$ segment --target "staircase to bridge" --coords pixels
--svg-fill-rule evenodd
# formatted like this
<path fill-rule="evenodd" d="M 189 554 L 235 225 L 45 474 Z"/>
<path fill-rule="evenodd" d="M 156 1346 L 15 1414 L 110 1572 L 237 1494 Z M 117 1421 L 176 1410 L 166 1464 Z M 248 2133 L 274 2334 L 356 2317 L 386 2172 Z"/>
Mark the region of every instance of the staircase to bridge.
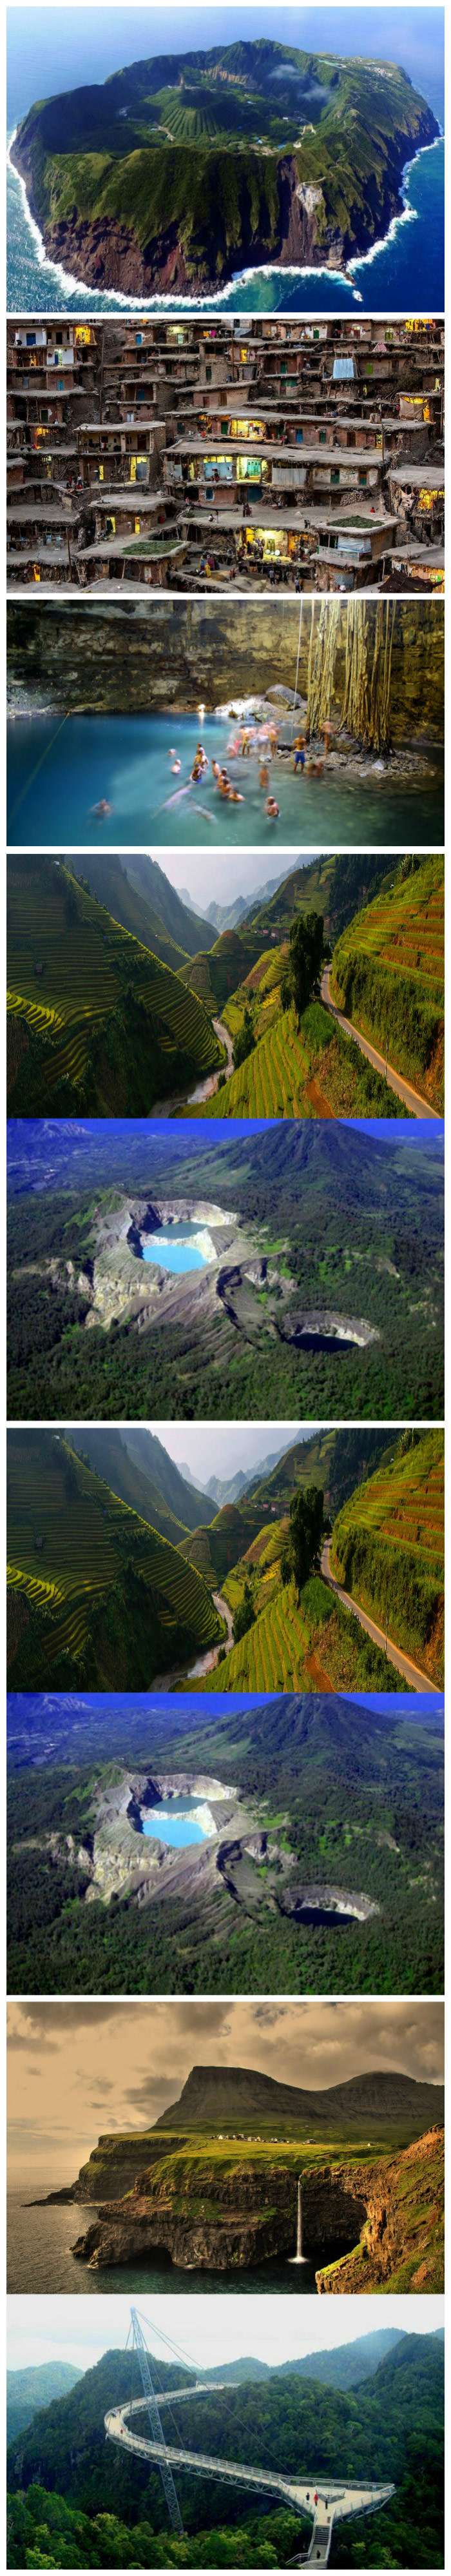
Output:
<path fill-rule="evenodd" d="M 104 2419 L 107 2439 L 114 2441 L 159 2468 L 160 2474 L 180 2470 L 217 2478 L 234 2487 L 241 2486 L 267 2497 L 279 2498 L 295 2512 L 311 2516 L 313 2525 L 311 2542 L 304 2562 L 324 2567 L 328 2563 L 334 2524 L 348 2517 L 374 2512 L 390 2501 L 395 2491 L 392 2484 L 379 2485 L 351 2484 L 311 2476 L 304 2480 L 287 2478 L 276 2470 L 267 2470 L 242 2463 L 140 2435 L 135 2428 L 135 2418 L 146 2410 L 145 2395 L 108 2411 Z M 211 2398 L 224 2393 L 230 2396 L 230 2382 L 198 2383 L 158 2394 L 158 2408 L 177 2408 L 204 2395 Z"/>

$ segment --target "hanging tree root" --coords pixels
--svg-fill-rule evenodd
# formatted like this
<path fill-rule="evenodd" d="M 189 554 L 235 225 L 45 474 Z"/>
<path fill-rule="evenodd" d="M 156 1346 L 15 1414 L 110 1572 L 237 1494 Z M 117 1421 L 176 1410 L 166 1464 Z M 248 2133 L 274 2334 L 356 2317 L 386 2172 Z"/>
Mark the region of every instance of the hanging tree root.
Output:
<path fill-rule="evenodd" d="M 347 601 L 345 659 L 345 682 L 341 720 L 366 748 L 379 752 L 391 748 L 390 706 L 392 649 L 395 609 L 395 602 L 378 600 L 374 617 L 374 603 L 351 600 Z"/>
<path fill-rule="evenodd" d="M 344 687 L 339 729 L 346 725 L 362 746 L 377 752 L 391 749 L 391 726 L 390 715 L 392 651 L 396 601 L 364 601 L 351 598 L 346 603 Z M 337 651 L 341 638 L 343 602 L 324 599 L 317 618 L 313 600 L 308 665 L 308 734 L 319 733 L 330 716 L 333 696 Z"/>

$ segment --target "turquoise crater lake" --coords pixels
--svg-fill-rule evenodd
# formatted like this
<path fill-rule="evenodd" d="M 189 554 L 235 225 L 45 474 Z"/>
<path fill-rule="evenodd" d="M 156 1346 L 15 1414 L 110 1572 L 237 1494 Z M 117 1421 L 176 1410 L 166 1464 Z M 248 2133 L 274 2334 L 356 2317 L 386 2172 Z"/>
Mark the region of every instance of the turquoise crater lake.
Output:
<path fill-rule="evenodd" d="M 204 1248 L 198 1225 L 189 1222 L 172 1226 L 168 1234 L 158 1232 L 142 1243 L 141 1255 L 143 1259 L 173 1273 L 182 1274 L 203 1269 L 211 1257 L 204 1238 Z"/>
<path fill-rule="evenodd" d="M 202 1808 L 197 1798 L 189 1796 L 170 1799 L 169 1807 L 159 1806 L 141 1813 L 141 1829 L 144 1836 L 163 1842 L 172 1848 L 185 1848 L 190 1845 L 202 1844 L 208 1837 L 207 1820 L 203 1825 L 200 1820 Z"/>

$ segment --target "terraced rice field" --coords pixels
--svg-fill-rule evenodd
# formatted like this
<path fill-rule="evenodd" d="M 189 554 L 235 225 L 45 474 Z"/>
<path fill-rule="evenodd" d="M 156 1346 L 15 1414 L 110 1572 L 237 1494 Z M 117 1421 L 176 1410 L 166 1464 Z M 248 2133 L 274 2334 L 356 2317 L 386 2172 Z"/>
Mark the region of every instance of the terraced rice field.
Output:
<path fill-rule="evenodd" d="M 149 1588 L 149 1594 L 158 1602 L 158 1619 L 169 1638 L 179 1623 L 189 1629 L 200 1646 L 209 1644 L 216 1631 L 216 1616 L 210 1597 L 195 1568 L 129 1507 L 113 1495 L 105 1484 L 77 1461 L 62 1438 L 45 1434 L 43 1450 L 40 1434 L 19 1443 L 10 1440 L 8 1508 L 8 1587 L 24 1591 L 33 1607 L 41 1612 L 44 1630 L 43 1647 L 50 1662 L 56 1651 L 70 1650 L 76 1660 L 86 1636 L 94 1595 L 107 1594 L 131 1557 Z M 42 1565 L 36 1543 L 43 1538 Z"/>
<path fill-rule="evenodd" d="M 391 1636 L 412 1654 L 441 1686 L 443 1674 L 444 1585 L 444 1461 L 442 1433 L 430 1433 L 354 1494 L 338 1516 L 334 1527 L 330 1568 L 360 1604 L 383 1622 L 387 1619 Z"/>
<path fill-rule="evenodd" d="M 243 1690 L 294 1690 L 309 1686 L 306 1662 L 309 1649 L 308 1633 L 291 1585 L 279 1590 L 238 1645 L 233 1648 L 227 1663 L 227 1689 L 233 1692 Z M 219 1664 L 208 1676 L 208 1689 L 224 1690 L 224 1665 Z"/>
<path fill-rule="evenodd" d="M 405 1074 L 440 1115 L 444 1105 L 444 868 L 442 858 L 429 856 L 411 875 L 395 877 L 394 883 L 352 921 L 337 943 L 333 957 L 330 989 L 332 1000 L 346 1011 L 358 1030 L 388 1053 L 389 1061 Z"/>
<path fill-rule="evenodd" d="M 285 942 L 283 948 L 271 948 L 263 950 L 260 956 L 248 974 L 241 988 L 241 997 L 243 1001 L 257 994 L 261 1003 L 269 1002 L 280 986 L 281 976 L 289 954 L 288 942 Z"/>
<path fill-rule="evenodd" d="M 264 1581 L 279 1563 L 281 1551 L 288 1529 L 288 1517 L 284 1521 L 275 1526 L 271 1523 L 265 1525 L 246 1551 L 243 1561 L 243 1571 L 258 1569 L 261 1577 Z"/>
<path fill-rule="evenodd" d="M 397 883 L 356 916 L 338 944 L 337 957 L 351 951 L 363 950 L 370 958 L 377 958 L 395 968 L 400 975 L 408 974 L 426 980 L 434 992 L 444 999 L 444 878 L 441 861 L 427 860 L 413 876 Z"/>
<path fill-rule="evenodd" d="M 249 1115 L 258 1117 L 303 1116 L 311 1105 L 306 1099 L 306 1086 L 309 1074 L 308 1056 L 296 1027 L 294 1014 L 291 1010 L 275 1019 L 253 1051 L 220 1094 L 221 1117 L 232 1119 Z M 217 1097 L 204 1105 L 204 1116 L 211 1116 L 218 1111 Z"/>
<path fill-rule="evenodd" d="M 206 1583 L 222 1585 L 229 1573 L 244 1559 L 267 1518 L 268 1509 L 266 1494 L 260 1502 L 257 1496 L 248 1503 L 226 1505 L 207 1529 L 199 1529 L 185 1539 L 181 1553 L 188 1555 L 202 1574 Z"/>
<path fill-rule="evenodd" d="M 49 862 L 44 874 L 9 869 L 7 1012 L 24 1021 L 42 1042 L 42 1076 L 44 1088 L 64 1079 L 78 1085 L 83 1077 L 93 1031 L 110 1018 L 130 990 L 156 1023 L 159 1048 L 167 1060 L 170 1081 L 171 1058 L 183 1053 L 203 1075 L 211 1070 L 217 1060 L 218 1048 L 209 1017 L 187 985 L 72 881 L 62 865 Z"/>
<path fill-rule="evenodd" d="M 207 952 L 200 950 L 193 959 L 189 959 L 181 976 L 181 981 L 198 995 L 206 1010 L 212 1012 L 222 1011 L 230 997 L 236 993 L 261 955 L 261 936 L 257 933 L 249 932 L 245 939 L 238 931 L 230 930 L 222 933 L 212 949 Z"/>
<path fill-rule="evenodd" d="M 359 1488 L 339 1515 L 334 1534 L 332 1558 L 339 1552 L 341 1537 L 349 1523 L 363 1528 L 381 1541 L 388 1541 L 391 1548 L 410 1549 L 424 1560 L 432 1574 L 444 1575 L 444 1456 L 442 1434 L 432 1433 L 425 1436 L 418 1445 Z"/>

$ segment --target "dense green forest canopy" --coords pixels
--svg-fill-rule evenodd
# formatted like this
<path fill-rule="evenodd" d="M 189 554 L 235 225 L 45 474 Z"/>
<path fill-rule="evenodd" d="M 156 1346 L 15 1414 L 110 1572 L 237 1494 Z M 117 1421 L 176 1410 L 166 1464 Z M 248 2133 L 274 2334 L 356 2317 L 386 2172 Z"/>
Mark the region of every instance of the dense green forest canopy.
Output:
<path fill-rule="evenodd" d="M 259 39 L 209 50 L 165 55 L 129 66 L 100 85 L 84 86 L 34 104 L 21 122 L 12 148 L 46 238 L 74 217 L 98 225 L 98 264 L 110 224 L 122 223 L 134 254 L 136 282 L 155 283 L 169 254 L 181 283 L 223 281 L 248 251 L 260 260 L 289 251 L 290 189 L 283 186 L 292 173 L 311 220 L 295 239 L 299 264 L 321 261 L 330 247 L 334 263 L 378 239 L 398 205 L 403 164 L 419 142 L 433 140 L 437 119 L 401 68 L 392 62 L 324 56 Z"/>
<path fill-rule="evenodd" d="M 128 1895 L 85 1905 L 101 1787 L 108 1788 L 109 1771 L 69 1762 L 11 1775 L 8 1793 L 10 1991 L 184 1992 L 252 1991 L 327 1992 L 341 1990 L 345 1940 L 347 1991 L 439 1991 L 443 1970 L 443 1734 L 441 1718 L 425 1727 L 396 1712 L 381 1719 L 336 1697 L 312 1698 L 274 1700 L 251 1708 L 229 1701 L 226 1714 L 194 1721 L 171 1738 L 170 1725 L 142 1728 L 142 1761 L 150 1773 L 171 1761 L 189 1777 L 201 1771 L 240 1788 L 268 1842 L 255 1861 L 224 1845 L 220 1889 L 208 1894 L 184 1887 L 142 1911 Z M 374 1911 L 341 1929 L 326 1923 L 303 1925 L 295 1900 L 296 1888 L 312 1881 L 343 1889 L 363 1888 Z M 73 1838 L 73 1861 L 65 1857 L 67 1835 Z"/>
<path fill-rule="evenodd" d="M 13 1418 L 200 1418 L 296 1418 L 394 1419 L 410 1414 L 415 1386 L 415 1415 L 426 1419 L 440 1416 L 443 1404 L 443 1161 L 441 1128 L 413 1138 L 413 1128 L 351 1127 L 334 1120 L 313 1123 L 288 1121 L 221 1129 L 204 1143 L 201 1128 L 183 1128 L 183 1144 L 172 1130 L 96 1122 L 90 1128 L 10 1122 L 9 1293 L 9 1403 Z M 194 1297 L 191 1282 L 178 1279 L 151 1294 L 143 1331 L 133 1310 L 134 1266 L 130 1255 L 125 1283 L 111 1245 L 108 1274 L 117 1279 L 105 1323 L 100 1284 L 105 1225 L 125 1214 L 133 1190 L 142 1206 L 169 1193 L 232 1212 L 236 1229 L 230 1272 L 218 1261 Z"/>
<path fill-rule="evenodd" d="M 395 2499 L 369 2527 L 363 2521 L 334 2534 L 332 2564 L 432 2568 L 443 2564 L 443 2337 L 439 2334 L 402 2334 L 378 2366 L 351 2391 L 321 2379 L 321 2356 L 297 2370 L 295 2364 L 253 2379 L 251 2375 L 226 2391 L 183 2402 L 183 2434 L 188 2444 L 290 2476 L 322 2474 L 395 2484 Z M 188 2547 L 168 2535 L 157 2474 L 113 2444 L 105 2446 L 104 2412 L 139 2392 L 137 2362 L 120 2352 L 108 2353 L 86 2374 L 73 2394 L 44 2411 L 21 2439 L 20 2455 L 9 2449 L 8 2482 L 10 2489 L 9 2564 L 76 2565 L 285 2564 L 311 2526 L 276 2508 L 251 2510 L 241 2489 L 225 2495 L 220 2482 L 179 2474 L 178 2488 Z M 157 2364 L 161 2387 L 181 2386 L 184 2375 Z"/>

